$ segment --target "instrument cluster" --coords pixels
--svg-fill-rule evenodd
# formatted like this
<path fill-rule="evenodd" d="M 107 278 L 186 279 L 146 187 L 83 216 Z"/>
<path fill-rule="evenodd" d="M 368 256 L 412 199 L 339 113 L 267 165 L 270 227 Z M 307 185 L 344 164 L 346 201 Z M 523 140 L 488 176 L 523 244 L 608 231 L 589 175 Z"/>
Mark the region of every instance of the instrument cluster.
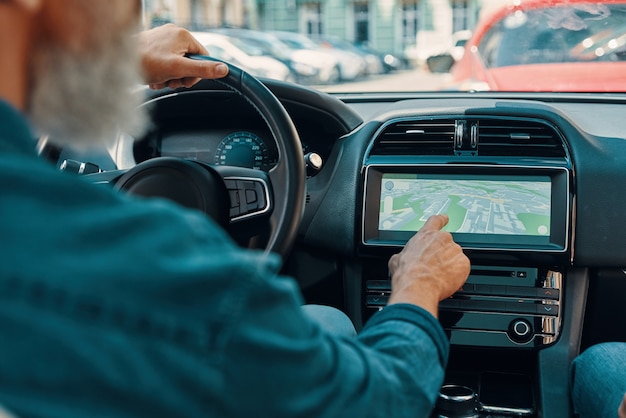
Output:
<path fill-rule="evenodd" d="M 275 166 L 278 160 L 278 153 L 274 140 L 266 140 L 263 133 L 259 133 L 246 130 L 221 130 L 208 132 L 203 130 L 201 131 L 190 131 L 180 132 L 170 135 L 164 134 L 160 141 L 160 155 L 199 160 L 210 164 L 234 166 L 269 171 Z"/>

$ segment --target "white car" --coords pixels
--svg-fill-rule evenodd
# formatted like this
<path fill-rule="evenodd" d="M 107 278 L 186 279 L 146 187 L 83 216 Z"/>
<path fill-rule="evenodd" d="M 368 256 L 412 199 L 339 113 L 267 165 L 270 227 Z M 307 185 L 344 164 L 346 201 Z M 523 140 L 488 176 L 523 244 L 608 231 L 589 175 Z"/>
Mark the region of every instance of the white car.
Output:
<path fill-rule="evenodd" d="M 323 49 L 309 38 L 304 35 L 293 32 L 276 31 L 271 33 L 293 50 L 292 55 L 294 60 L 311 65 L 320 65 L 319 80 L 322 83 L 334 83 L 340 80 L 342 75 L 342 64 L 332 52 Z"/>
<path fill-rule="evenodd" d="M 233 64 L 240 67 L 254 76 L 275 79 L 283 81 L 293 81 L 293 76 L 287 66 L 281 62 L 273 58 L 263 55 L 262 51 L 228 36 L 220 34 L 201 32 L 193 32 L 194 37 L 209 50 L 211 56 Z"/>
<path fill-rule="evenodd" d="M 354 46 L 340 38 L 329 36 L 313 39 L 319 47 L 334 54 L 339 63 L 342 81 L 350 81 L 362 76 L 368 72 L 368 63 L 363 53 L 357 50 Z M 382 72 L 381 68 L 372 68 L 372 73 L 377 73 Z M 376 57 L 374 65 L 382 66 Z"/>

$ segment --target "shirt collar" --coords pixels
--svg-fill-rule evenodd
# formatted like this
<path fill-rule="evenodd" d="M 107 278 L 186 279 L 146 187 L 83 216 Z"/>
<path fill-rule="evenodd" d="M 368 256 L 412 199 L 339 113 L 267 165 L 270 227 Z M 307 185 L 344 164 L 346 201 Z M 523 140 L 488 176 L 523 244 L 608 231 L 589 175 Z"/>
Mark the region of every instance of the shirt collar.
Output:
<path fill-rule="evenodd" d="M 25 116 L 22 114 L 6 101 L 0 99 L 0 152 L 18 153 L 35 156 L 36 154 L 35 146 L 36 142 L 34 135 Z"/>

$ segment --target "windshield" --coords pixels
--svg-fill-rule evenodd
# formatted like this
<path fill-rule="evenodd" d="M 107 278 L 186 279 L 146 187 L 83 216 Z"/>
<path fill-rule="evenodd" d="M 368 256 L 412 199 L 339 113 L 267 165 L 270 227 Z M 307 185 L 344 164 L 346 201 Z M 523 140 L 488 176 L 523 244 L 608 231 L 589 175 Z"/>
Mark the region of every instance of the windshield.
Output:
<path fill-rule="evenodd" d="M 190 29 L 196 34 L 219 33 L 251 58 L 247 70 L 260 77 L 275 77 L 330 92 L 370 93 L 375 92 L 462 91 L 561 92 L 626 92 L 626 0 L 443 0 L 317 0 L 239 0 L 219 1 L 197 0 L 144 0 L 144 27 L 149 28 L 171 22 Z M 218 57 L 217 47 L 207 44 L 208 51 Z"/>
<path fill-rule="evenodd" d="M 626 53 L 626 7 L 622 5 L 567 5 L 544 9 L 536 9 L 516 12 L 500 20 L 489 29 L 478 44 L 478 52 L 484 60 L 487 67 L 498 67 L 531 64 L 584 62 L 599 61 L 623 61 Z"/>

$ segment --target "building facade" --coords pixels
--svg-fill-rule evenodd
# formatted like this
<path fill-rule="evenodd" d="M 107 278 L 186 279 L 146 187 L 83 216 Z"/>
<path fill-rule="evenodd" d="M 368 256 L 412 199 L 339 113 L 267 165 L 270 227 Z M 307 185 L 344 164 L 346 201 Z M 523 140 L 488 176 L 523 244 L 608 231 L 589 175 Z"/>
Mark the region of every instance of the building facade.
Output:
<path fill-rule="evenodd" d="M 481 8 L 486 3 L 502 3 L 502 0 L 144 0 L 145 26 L 153 26 L 167 22 L 173 22 L 193 30 L 201 30 L 224 26 L 243 27 L 254 29 L 294 31 L 311 35 L 333 35 L 358 43 L 366 43 L 376 49 L 404 55 L 413 60 L 421 61 L 431 54 L 439 52 L 449 46 L 454 32 L 473 28 L 477 22 Z"/>
<path fill-rule="evenodd" d="M 193 30 L 201 30 L 225 26 L 242 27 L 250 27 L 250 20 L 254 18 L 250 13 L 255 10 L 255 0 L 142 0 L 144 8 L 144 25 L 149 28 L 165 23 L 171 22 Z"/>

